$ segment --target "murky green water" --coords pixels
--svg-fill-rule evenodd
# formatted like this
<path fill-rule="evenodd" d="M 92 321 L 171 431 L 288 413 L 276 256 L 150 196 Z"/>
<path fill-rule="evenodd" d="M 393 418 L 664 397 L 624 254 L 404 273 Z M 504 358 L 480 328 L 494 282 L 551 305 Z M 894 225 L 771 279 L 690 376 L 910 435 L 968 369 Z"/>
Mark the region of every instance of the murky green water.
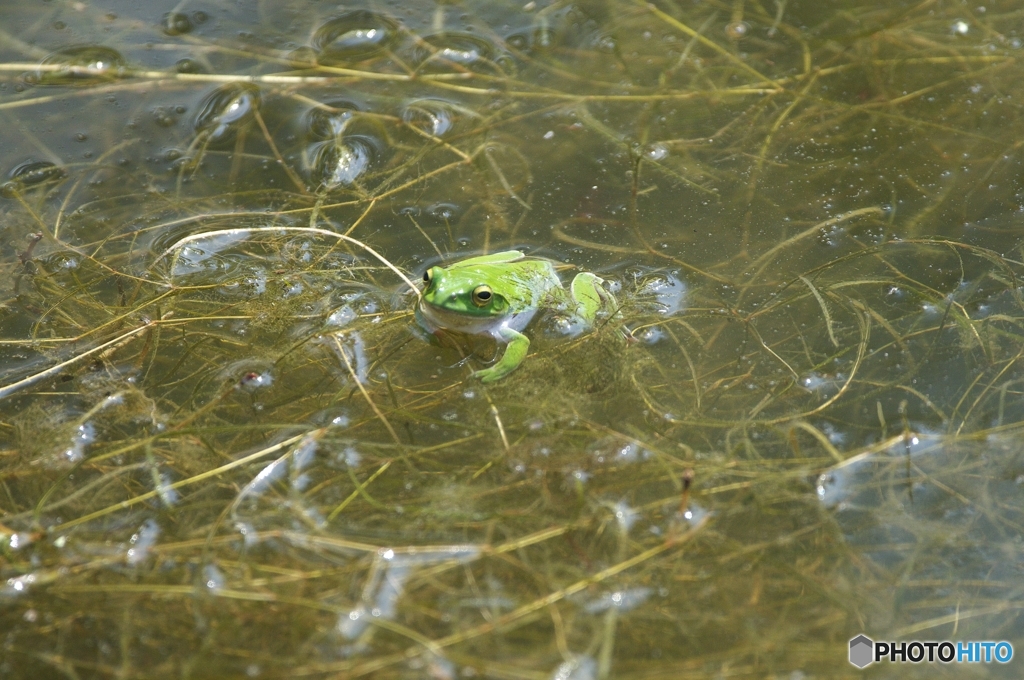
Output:
<path fill-rule="evenodd" d="M 1019 3 L 887 2 L 387 2 L 346 6 L 301 2 L 7 2 L 0 5 L 0 605 L 0 676 L 14 678 L 689 678 L 1020 677 L 1019 663 L 850 666 L 847 640 L 1008 640 L 1024 655 L 1021 609 L 1024 340 L 1021 19 Z M 629 342 L 613 327 L 567 338 L 551 314 L 531 325 L 531 355 L 512 376 L 486 387 L 468 376 L 493 358 L 495 347 L 476 338 L 433 345 L 412 331 L 415 295 L 389 265 L 415 281 L 433 264 L 514 247 L 604 276 L 616 289 Z"/>

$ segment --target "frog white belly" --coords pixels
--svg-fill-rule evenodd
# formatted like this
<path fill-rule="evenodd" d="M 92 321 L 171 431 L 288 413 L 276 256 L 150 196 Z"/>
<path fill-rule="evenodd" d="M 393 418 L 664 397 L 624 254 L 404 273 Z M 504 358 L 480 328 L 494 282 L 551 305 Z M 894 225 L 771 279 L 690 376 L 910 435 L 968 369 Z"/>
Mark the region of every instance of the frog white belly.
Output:
<path fill-rule="evenodd" d="M 421 303 L 417 310 L 419 318 L 423 324 L 432 330 L 443 329 L 451 330 L 473 335 L 489 335 L 496 339 L 503 338 L 502 329 L 508 329 L 519 332 L 525 329 L 537 312 L 537 308 L 529 308 L 523 311 L 499 317 L 474 317 L 437 307 L 428 303 Z"/>

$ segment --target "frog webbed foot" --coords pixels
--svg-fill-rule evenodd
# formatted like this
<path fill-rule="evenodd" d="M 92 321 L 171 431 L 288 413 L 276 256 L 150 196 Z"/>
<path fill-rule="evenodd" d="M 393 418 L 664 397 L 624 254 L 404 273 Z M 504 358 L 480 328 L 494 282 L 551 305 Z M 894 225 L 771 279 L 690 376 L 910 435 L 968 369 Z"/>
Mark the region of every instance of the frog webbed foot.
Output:
<path fill-rule="evenodd" d="M 501 379 L 517 368 L 525 358 L 529 350 L 530 340 L 524 335 L 512 329 L 504 328 L 501 332 L 501 338 L 507 341 L 508 343 L 502 356 L 493 366 L 474 372 L 472 376 L 478 378 L 485 383 L 490 383 Z"/>
<path fill-rule="evenodd" d="M 599 316 L 609 317 L 618 310 L 618 305 L 613 295 L 603 287 L 604 280 L 590 272 L 582 272 L 573 279 L 570 288 L 571 295 L 576 307 L 575 316 L 589 326 L 593 325 Z"/>

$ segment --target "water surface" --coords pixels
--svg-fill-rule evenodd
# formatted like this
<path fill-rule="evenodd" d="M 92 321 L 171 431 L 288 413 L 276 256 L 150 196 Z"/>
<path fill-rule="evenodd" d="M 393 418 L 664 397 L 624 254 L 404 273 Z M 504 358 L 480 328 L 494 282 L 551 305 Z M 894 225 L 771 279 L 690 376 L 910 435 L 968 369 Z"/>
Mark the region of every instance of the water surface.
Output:
<path fill-rule="evenodd" d="M 847 640 L 862 633 L 879 640 L 1007 640 L 1021 647 L 1022 329 L 1021 16 L 1017 3 L 861 2 L 383 2 L 341 6 L 300 2 L 13 2 L 0 7 L 0 590 L 0 674 L 13 678 L 719 678 L 954 677 L 964 666 L 878 664 L 858 672 L 847 661 Z M 481 340 L 432 344 L 413 332 L 414 282 L 432 265 L 513 247 L 564 263 L 563 280 L 582 270 L 598 273 L 617 291 L 628 342 L 613 324 L 570 338 L 553 314 L 534 322 L 530 358 L 510 377 L 487 387 L 469 378 L 496 350 Z M 977 677 L 1020 677 L 1016 662 L 969 667 Z"/>

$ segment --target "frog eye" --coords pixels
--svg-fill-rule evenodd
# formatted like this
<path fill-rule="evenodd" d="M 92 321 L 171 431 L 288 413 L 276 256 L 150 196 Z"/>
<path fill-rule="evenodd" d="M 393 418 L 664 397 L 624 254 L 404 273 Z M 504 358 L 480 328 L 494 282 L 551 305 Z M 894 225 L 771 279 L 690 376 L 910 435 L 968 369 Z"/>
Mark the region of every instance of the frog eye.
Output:
<path fill-rule="evenodd" d="M 423 275 L 423 281 L 429 286 L 433 278 L 432 269 L 427 269 Z"/>
<path fill-rule="evenodd" d="M 481 285 L 472 290 L 472 300 L 475 305 L 480 307 L 484 306 L 490 302 L 492 298 L 492 291 L 490 287 L 486 285 Z"/>

